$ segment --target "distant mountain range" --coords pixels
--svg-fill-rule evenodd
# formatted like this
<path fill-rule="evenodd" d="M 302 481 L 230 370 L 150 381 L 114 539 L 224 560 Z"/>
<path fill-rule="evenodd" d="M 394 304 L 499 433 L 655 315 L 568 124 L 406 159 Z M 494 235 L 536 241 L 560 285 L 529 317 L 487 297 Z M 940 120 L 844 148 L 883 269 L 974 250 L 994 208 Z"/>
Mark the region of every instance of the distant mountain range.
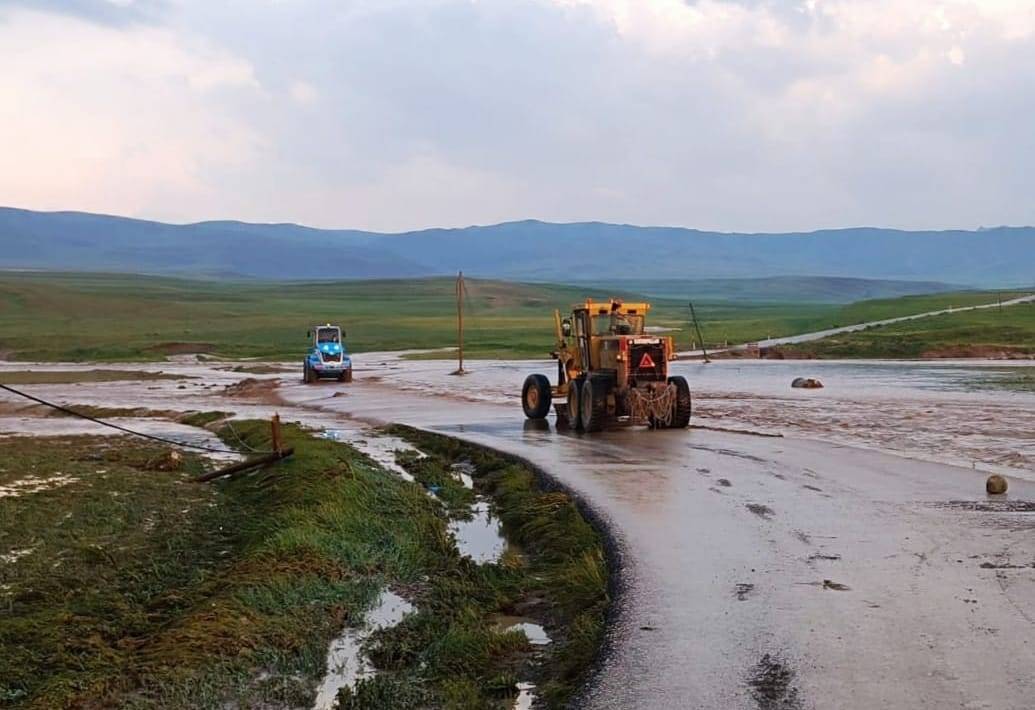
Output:
<path fill-rule="evenodd" d="M 460 270 L 478 277 L 557 282 L 620 280 L 647 286 L 658 280 L 673 282 L 812 275 L 853 279 L 922 282 L 927 290 L 941 290 L 946 283 L 975 287 L 1000 287 L 1035 283 L 1035 227 L 998 228 L 975 231 L 909 231 L 862 228 L 779 234 L 729 234 L 668 227 L 642 227 L 591 222 L 566 224 L 527 221 L 454 229 L 432 229 L 395 234 L 309 228 L 293 224 L 251 224 L 224 220 L 181 225 L 78 212 L 47 213 L 0 207 L 0 268 L 126 272 L 296 280 L 405 277 L 450 274 Z M 822 288 L 837 290 L 839 282 L 828 280 Z M 892 287 L 914 293 L 915 284 Z"/>

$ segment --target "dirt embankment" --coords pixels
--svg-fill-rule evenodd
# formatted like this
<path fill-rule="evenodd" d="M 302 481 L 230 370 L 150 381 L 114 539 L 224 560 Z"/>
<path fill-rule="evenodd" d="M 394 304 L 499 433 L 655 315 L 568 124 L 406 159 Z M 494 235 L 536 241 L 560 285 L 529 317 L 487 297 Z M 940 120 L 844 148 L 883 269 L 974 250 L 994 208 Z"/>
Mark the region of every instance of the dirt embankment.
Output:
<path fill-rule="evenodd" d="M 279 384 L 277 379 L 267 379 L 247 378 L 224 387 L 224 394 L 229 397 L 253 399 L 259 402 L 274 404 L 279 403 L 275 392 Z"/>
<path fill-rule="evenodd" d="M 977 345 L 950 345 L 924 351 L 920 356 L 925 359 L 964 359 L 969 358 L 999 360 L 1020 360 L 1035 359 L 1035 350 L 1023 347 L 1009 346 Z"/>
<path fill-rule="evenodd" d="M 816 359 L 816 355 L 811 352 L 799 350 L 790 350 L 774 346 L 767 348 L 749 348 L 738 350 L 727 350 L 709 354 L 710 359 L 748 360 L 759 359 L 782 360 L 795 360 Z"/>
<path fill-rule="evenodd" d="M 841 352 L 825 355 L 820 351 L 812 349 L 806 344 L 787 347 L 777 346 L 766 348 L 751 348 L 740 350 L 724 351 L 708 355 L 712 359 L 752 360 L 757 359 L 780 360 L 846 359 L 879 357 L 884 359 L 965 359 L 1008 360 L 1024 360 L 1035 359 L 1035 349 L 1018 346 L 972 345 L 959 344 L 942 346 L 925 350 L 914 356 L 896 356 L 883 353 L 878 356 L 863 352 L 845 354 Z"/>

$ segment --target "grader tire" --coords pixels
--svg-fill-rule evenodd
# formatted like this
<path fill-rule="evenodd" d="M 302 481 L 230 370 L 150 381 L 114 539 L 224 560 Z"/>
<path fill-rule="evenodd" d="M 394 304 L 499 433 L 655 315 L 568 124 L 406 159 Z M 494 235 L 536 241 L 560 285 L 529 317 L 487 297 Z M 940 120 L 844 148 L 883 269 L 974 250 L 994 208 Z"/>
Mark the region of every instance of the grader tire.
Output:
<path fill-rule="evenodd" d="M 587 432 L 598 432 L 602 430 L 607 416 L 607 385 L 605 381 L 592 377 L 586 379 L 582 386 L 580 401 L 580 422 L 583 430 Z"/>
<path fill-rule="evenodd" d="M 524 383 L 522 391 L 522 403 L 524 412 L 527 418 L 533 420 L 541 420 L 546 418 L 552 403 L 552 392 L 548 378 L 540 374 L 528 375 Z"/>
<path fill-rule="evenodd" d="M 582 386 L 584 381 L 581 378 L 570 381 L 568 390 L 567 401 L 568 419 L 569 425 L 577 431 L 583 431 L 581 415 L 581 398 Z"/>
<path fill-rule="evenodd" d="M 672 428 L 684 429 L 688 426 L 691 418 L 692 410 L 692 400 L 690 388 L 685 378 L 681 376 L 674 376 L 667 379 L 670 384 L 674 385 L 676 389 L 676 396 L 674 406 L 673 414 L 670 426 Z"/>

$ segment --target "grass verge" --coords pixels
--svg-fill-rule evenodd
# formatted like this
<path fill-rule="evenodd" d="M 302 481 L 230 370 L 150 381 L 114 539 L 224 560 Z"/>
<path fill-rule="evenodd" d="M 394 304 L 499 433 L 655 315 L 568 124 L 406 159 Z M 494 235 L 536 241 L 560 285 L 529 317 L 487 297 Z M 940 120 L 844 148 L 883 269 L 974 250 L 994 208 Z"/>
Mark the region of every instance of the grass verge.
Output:
<path fill-rule="evenodd" d="M 828 358 L 951 358 L 985 357 L 998 359 L 1035 356 L 1035 303 L 1025 303 L 1002 308 L 960 312 L 886 325 L 829 337 L 815 342 L 780 347 L 784 352 L 800 356 Z"/>
<path fill-rule="evenodd" d="M 358 625 L 381 589 L 391 588 L 414 603 L 418 612 L 370 639 L 368 651 L 381 673 L 340 697 L 344 708 L 506 708 L 520 678 L 536 680 L 549 707 L 560 707 L 578 686 L 602 636 L 607 576 L 597 536 L 566 497 L 539 492 L 531 472 L 485 453 L 442 441 L 420 441 L 440 468 L 460 455 L 478 465 L 478 488 L 494 497 L 505 525 L 523 551 L 512 549 L 497 563 L 478 565 L 459 555 L 447 524 L 462 506 L 444 504 L 421 487 L 390 474 L 347 445 L 315 437 L 295 427 L 284 426 L 285 441 L 297 454 L 273 468 L 218 484 L 198 485 L 189 480 L 204 468 L 202 460 L 188 455 L 179 471 L 156 471 L 164 449 L 126 439 L 82 437 L 5 439 L 0 482 L 0 705 L 21 708 L 82 707 L 306 707 L 324 673 L 327 645 L 346 625 Z M 543 620 L 556 640 L 546 656 L 534 650 L 522 633 L 499 627 L 500 615 L 517 613 Z M 266 422 L 235 422 L 235 435 L 253 447 L 268 447 Z"/>

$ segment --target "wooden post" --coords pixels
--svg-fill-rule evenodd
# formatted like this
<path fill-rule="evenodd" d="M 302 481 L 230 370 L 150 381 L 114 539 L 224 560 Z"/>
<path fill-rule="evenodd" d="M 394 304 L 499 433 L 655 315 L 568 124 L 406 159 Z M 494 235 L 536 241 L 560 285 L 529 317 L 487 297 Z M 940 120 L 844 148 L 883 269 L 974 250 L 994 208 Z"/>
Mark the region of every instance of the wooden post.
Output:
<path fill-rule="evenodd" d="M 278 455 L 282 453 L 283 449 L 281 434 L 279 413 L 275 413 L 271 420 L 271 438 L 273 451 Z"/>
<path fill-rule="evenodd" d="M 464 369 L 463 366 L 464 331 L 463 312 L 463 275 L 461 270 L 458 275 L 456 290 L 457 290 L 458 325 L 459 359 L 459 364 L 458 371 L 462 373 Z"/>
<path fill-rule="evenodd" d="M 294 453 L 293 448 L 289 447 L 280 451 L 242 462 L 204 474 L 194 479 L 195 482 L 206 482 L 214 479 L 239 473 L 287 458 Z"/>
<path fill-rule="evenodd" d="M 464 355 L 464 326 L 463 297 L 465 288 L 462 271 L 459 271 L 456 283 L 457 324 L 458 346 L 458 369 L 451 374 L 458 375 L 463 375 L 467 374 L 463 367 Z"/>

